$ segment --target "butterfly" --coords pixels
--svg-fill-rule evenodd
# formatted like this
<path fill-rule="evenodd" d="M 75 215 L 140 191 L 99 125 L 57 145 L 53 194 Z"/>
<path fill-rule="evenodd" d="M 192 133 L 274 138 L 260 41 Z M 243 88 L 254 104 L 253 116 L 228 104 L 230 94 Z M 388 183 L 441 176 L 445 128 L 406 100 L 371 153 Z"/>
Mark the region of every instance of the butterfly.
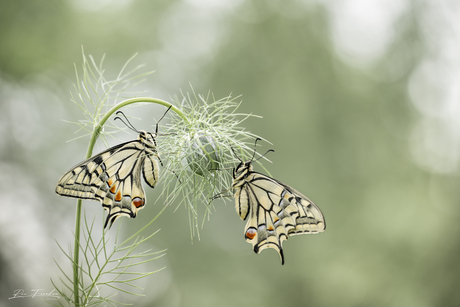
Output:
<path fill-rule="evenodd" d="M 111 226 L 119 216 L 125 216 L 135 218 L 138 210 L 142 209 L 145 205 L 146 201 L 145 193 L 141 183 L 141 173 L 148 186 L 154 188 L 159 178 L 159 164 L 163 165 L 158 153 L 155 139 L 158 134 L 158 122 L 156 126 L 156 132 L 137 131 L 125 117 L 129 128 L 139 133 L 138 138 L 112 147 L 76 165 L 63 175 L 59 180 L 56 187 L 56 193 L 63 196 L 100 201 L 104 209 L 108 211 L 104 227 Z M 115 118 L 123 121 L 119 116 Z M 168 109 L 160 120 L 165 116 Z"/>
<path fill-rule="evenodd" d="M 239 165 L 233 169 L 233 180 L 231 188 L 233 189 L 237 213 L 242 220 L 247 220 L 244 236 L 247 242 L 252 243 L 254 252 L 259 253 L 266 248 L 274 248 L 279 254 L 283 265 L 284 258 L 282 242 L 293 235 L 322 233 L 326 226 L 324 217 L 321 211 L 310 199 L 291 187 L 271 177 L 254 171 L 252 164 L 256 152 L 255 149 L 252 159 L 245 162 L 235 154 L 240 161 Z M 261 139 L 257 138 L 255 143 Z"/>

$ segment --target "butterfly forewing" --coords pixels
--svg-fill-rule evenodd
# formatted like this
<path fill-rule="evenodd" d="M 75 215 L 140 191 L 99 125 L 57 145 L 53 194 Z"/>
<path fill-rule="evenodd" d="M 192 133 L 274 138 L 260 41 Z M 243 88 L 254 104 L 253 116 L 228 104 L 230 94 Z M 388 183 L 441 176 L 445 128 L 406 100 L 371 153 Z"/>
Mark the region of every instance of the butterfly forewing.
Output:
<path fill-rule="evenodd" d="M 58 182 L 56 189 L 56 193 L 60 195 L 78 198 L 91 199 L 97 199 L 95 193 L 100 186 L 101 182 L 107 181 L 108 177 L 104 178 L 106 175 L 106 164 L 102 163 L 121 147 L 122 147 L 126 144 L 120 144 L 105 151 L 78 164 L 62 176 Z"/>
<path fill-rule="evenodd" d="M 137 140 L 115 146 L 77 165 L 61 177 L 56 188 L 56 193 L 60 195 L 79 198 L 98 200 L 108 212 L 105 228 L 110 221 L 110 226 L 119 217 L 123 215 L 136 218 L 137 211 L 144 206 L 146 199 L 144 190 L 141 183 L 141 171 L 148 186 L 155 187 L 158 179 L 159 167 L 159 159 L 154 144 L 146 139 L 146 132 L 141 132 Z"/>
<path fill-rule="evenodd" d="M 241 219 L 247 220 L 245 231 L 245 237 L 248 242 L 252 243 L 254 251 L 258 253 L 267 248 L 273 248 L 279 253 L 282 263 L 284 263 L 284 258 L 282 246 L 282 242 L 288 239 L 290 235 L 321 233 L 325 230 L 325 220 L 319 208 L 309 199 L 290 187 L 270 177 L 253 171 L 248 167 L 245 171 L 247 175 L 235 178 L 232 186 L 235 192 L 236 208 L 237 212 Z"/>

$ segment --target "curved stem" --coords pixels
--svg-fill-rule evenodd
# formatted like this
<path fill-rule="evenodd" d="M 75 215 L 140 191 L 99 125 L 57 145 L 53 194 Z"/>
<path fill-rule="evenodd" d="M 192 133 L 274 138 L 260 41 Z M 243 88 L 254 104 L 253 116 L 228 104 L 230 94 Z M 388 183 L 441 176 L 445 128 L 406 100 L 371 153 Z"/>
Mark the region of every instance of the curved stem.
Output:
<path fill-rule="evenodd" d="M 87 158 L 91 157 L 93 148 L 103 126 L 108 119 L 117 111 L 121 108 L 128 105 L 135 103 L 143 102 L 159 104 L 167 107 L 171 107 L 171 111 L 173 111 L 177 114 L 187 123 L 189 123 L 188 119 L 182 111 L 170 103 L 160 99 L 145 97 L 137 97 L 135 98 L 131 98 L 119 103 L 111 108 L 101 119 L 94 129 L 91 138 L 86 157 Z"/>
<path fill-rule="evenodd" d="M 86 155 L 86 159 L 91 158 L 94 146 L 103 126 L 112 115 L 122 107 L 135 103 L 143 102 L 159 104 L 167 107 L 171 107 L 171 110 L 177 114 L 187 123 L 189 123 L 188 119 L 182 111 L 168 102 L 159 99 L 147 97 L 139 97 L 128 99 L 117 104 L 108 111 L 94 127 L 88 147 Z M 80 232 L 82 200 L 78 199 L 76 208 L 75 231 L 74 259 L 73 264 L 73 274 L 74 296 L 75 307 L 80 306 L 79 297 L 79 266 Z"/>

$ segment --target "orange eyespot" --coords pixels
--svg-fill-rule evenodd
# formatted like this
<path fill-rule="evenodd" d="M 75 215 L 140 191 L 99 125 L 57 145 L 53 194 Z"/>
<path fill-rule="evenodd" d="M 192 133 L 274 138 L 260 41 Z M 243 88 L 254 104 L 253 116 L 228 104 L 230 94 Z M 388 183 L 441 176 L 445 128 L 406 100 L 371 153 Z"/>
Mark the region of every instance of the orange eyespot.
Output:
<path fill-rule="evenodd" d="M 268 229 L 269 231 L 273 231 L 275 229 L 271 226 L 269 226 Z"/>
<path fill-rule="evenodd" d="M 121 191 L 118 191 L 118 192 L 115 197 L 115 201 L 119 202 L 119 200 L 120 202 L 122 198 Z"/>
<path fill-rule="evenodd" d="M 255 237 L 257 233 L 255 229 L 253 228 L 251 228 L 247 230 L 246 233 L 246 238 L 250 239 L 251 240 Z"/>
<path fill-rule="evenodd" d="M 132 202 L 135 207 L 138 208 L 144 206 L 144 202 L 145 204 L 144 200 L 138 197 L 134 198 Z"/>
<path fill-rule="evenodd" d="M 111 193 L 115 193 L 117 187 L 118 186 L 114 185 L 112 187 L 111 185 L 110 191 Z"/>

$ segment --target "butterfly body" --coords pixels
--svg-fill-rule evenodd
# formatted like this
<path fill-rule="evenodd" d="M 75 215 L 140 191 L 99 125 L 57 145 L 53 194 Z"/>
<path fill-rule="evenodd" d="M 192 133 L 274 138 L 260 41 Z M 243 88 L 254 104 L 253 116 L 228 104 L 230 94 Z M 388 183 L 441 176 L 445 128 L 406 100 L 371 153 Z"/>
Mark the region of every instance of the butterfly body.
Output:
<path fill-rule="evenodd" d="M 253 171 L 252 161 L 247 161 L 239 164 L 233 171 L 233 180 L 232 187 L 236 204 L 236 211 L 242 220 L 247 220 L 245 231 L 245 240 L 252 244 L 254 251 L 258 253 L 267 248 L 274 248 L 279 254 L 283 265 L 284 258 L 282 242 L 293 235 L 322 233 L 325 229 L 325 222 L 324 217 L 319 208 L 309 199 L 294 189 L 273 178 L 263 174 Z"/>
<path fill-rule="evenodd" d="M 155 134 L 143 131 L 139 131 L 138 139 L 114 146 L 76 165 L 61 177 L 56 188 L 56 193 L 63 196 L 95 200 L 100 201 L 108 213 L 104 228 L 110 221 L 110 226 L 119 217 L 123 215 L 133 218 L 137 216 L 137 211 L 144 207 L 146 200 L 145 193 L 141 183 L 141 175 L 148 185 L 153 188 L 158 181 L 160 160 L 156 149 Z"/>

